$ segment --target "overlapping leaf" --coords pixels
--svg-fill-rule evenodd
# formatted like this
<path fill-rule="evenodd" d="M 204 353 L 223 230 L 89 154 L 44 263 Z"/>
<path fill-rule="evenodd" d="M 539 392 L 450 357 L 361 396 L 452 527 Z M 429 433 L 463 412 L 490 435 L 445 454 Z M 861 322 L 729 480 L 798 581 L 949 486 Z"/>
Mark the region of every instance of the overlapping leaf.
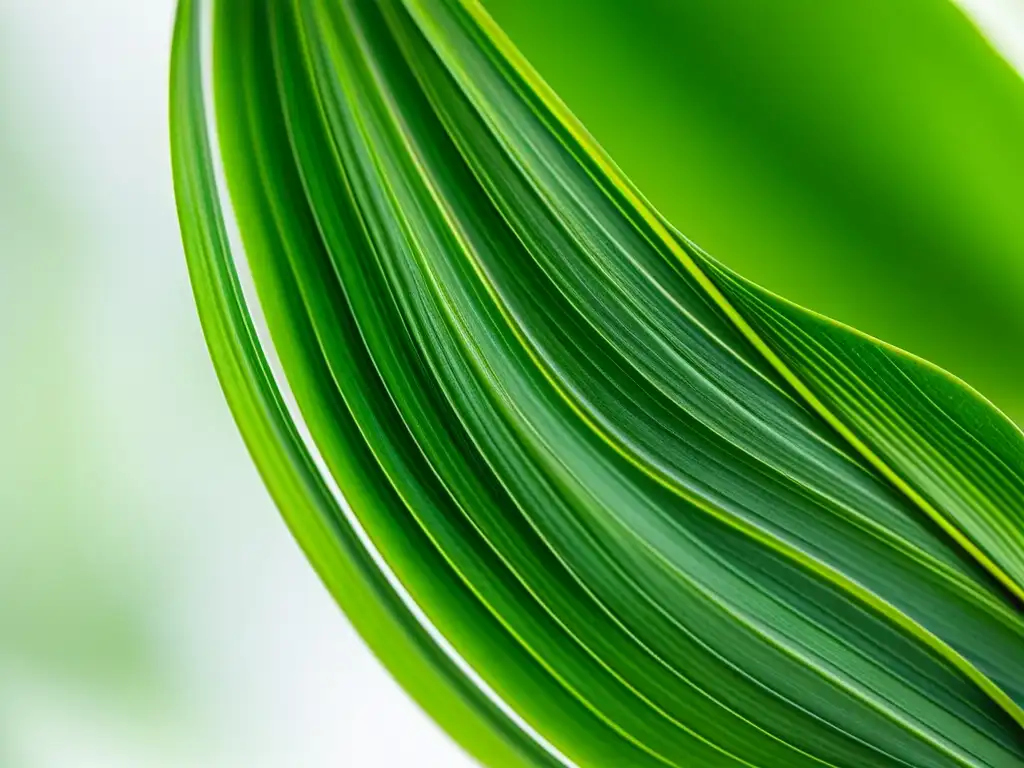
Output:
<path fill-rule="evenodd" d="M 1015 766 L 1024 763 L 1024 532 L 1024 435 L 974 392 L 930 366 L 785 303 L 737 277 L 670 229 L 625 181 L 475 4 L 467 0 L 215 0 L 212 74 L 222 161 L 246 256 L 275 347 L 313 445 L 305 444 L 265 359 L 227 246 L 203 102 L 200 8 L 182 0 L 176 36 L 171 98 L 178 204 L 197 301 L 215 363 L 241 429 L 286 518 L 345 610 L 402 683 L 472 753 L 490 765 L 677 766 Z"/>

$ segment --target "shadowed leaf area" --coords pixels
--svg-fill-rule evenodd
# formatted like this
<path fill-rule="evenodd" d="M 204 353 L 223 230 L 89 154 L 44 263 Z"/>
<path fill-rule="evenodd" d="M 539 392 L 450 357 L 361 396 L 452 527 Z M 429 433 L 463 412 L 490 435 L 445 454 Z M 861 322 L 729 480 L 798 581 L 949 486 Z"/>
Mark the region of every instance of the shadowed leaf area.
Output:
<path fill-rule="evenodd" d="M 333 594 L 382 661 L 434 718 L 480 762 L 494 766 L 1018 766 L 1024 764 L 1024 435 L 980 395 L 930 364 L 797 307 L 742 279 L 677 233 L 630 185 L 475 2 L 468 0 L 214 0 L 211 96 L 220 155 L 215 154 L 204 102 L 203 17 L 195 0 L 182 0 L 175 37 L 171 92 L 173 156 L 180 218 L 197 304 L 215 365 L 242 433 L 286 519 Z M 215 168 L 221 164 L 268 338 L 259 335 L 229 246 Z"/>

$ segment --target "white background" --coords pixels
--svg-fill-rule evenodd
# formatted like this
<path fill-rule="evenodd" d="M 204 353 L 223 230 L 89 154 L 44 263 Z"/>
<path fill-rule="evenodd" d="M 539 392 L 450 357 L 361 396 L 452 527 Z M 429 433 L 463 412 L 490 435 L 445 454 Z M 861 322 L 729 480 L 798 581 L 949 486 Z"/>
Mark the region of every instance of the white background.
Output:
<path fill-rule="evenodd" d="M 12 768 L 287 767 L 466 766 L 471 762 L 418 710 L 369 654 L 310 569 L 271 504 L 230 419 L 208 360 L 193 306 L 178 235 L 170 175 L 166 101 L 173 0 L 0 0 L 0 401 L 0 642 L 0 764 Z"/>

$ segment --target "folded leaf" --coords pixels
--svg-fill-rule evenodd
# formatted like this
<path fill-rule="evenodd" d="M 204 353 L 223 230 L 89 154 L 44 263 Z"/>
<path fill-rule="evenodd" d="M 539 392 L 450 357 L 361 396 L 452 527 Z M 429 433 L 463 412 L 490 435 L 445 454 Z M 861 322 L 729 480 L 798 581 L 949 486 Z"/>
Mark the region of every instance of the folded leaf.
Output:
<path fill-rule="evenodd" d="M 212 66 L 219 157 L 259 302 L 247 301 L 229 248 L 204 103 L 202 23 L 195 0 L 181 0 L 172 70 L 172 141 L 179 212 L 200 316 L 225 392 L 252 453 L 287 520 L 332 592 L 384 663 L 441 724 L 484 764 L 614 766 L 1016 766 L 1024 762 L 1024 533 L 1024 435 L 968 387 L 916 359 L 812 315 L 742 280 L 672 230 L 628 183 L 472 0 L 214 0 Z M 271 343 L 265 348 L 249 312 L 266 318 Z M 286 379 L 266 362 L 271 350 Z"/>

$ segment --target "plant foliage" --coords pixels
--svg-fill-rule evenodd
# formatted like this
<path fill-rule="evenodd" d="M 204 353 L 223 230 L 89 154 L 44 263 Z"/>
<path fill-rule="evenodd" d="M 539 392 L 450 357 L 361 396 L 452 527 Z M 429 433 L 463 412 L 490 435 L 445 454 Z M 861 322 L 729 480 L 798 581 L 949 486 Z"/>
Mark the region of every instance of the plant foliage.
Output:
<path fill-rule="evenodd" d="M 475 757 L 493 766 L 1018 766 L 1024 764 L 1024 435 L 975 391 L 929 364 L 801 309 L 743 280 L 674 231 L 621 175 L 473 0 L 213 0 L 212 63 L 205 65 L 202 10 L 196 0 L 181 0 L 174 44 L 171 97 L 174 170 L 183 235 L 200 317 L 226 396 L 261 472 L 300 543 L 349 617 L 403 686 Z M 289 407 L 256 329 L 229 245 L 217 174 L 221 163 L 258 301 L 297 410 Z M 215 154 L 203 97 L 209 70 L 219 154 Z"/>

